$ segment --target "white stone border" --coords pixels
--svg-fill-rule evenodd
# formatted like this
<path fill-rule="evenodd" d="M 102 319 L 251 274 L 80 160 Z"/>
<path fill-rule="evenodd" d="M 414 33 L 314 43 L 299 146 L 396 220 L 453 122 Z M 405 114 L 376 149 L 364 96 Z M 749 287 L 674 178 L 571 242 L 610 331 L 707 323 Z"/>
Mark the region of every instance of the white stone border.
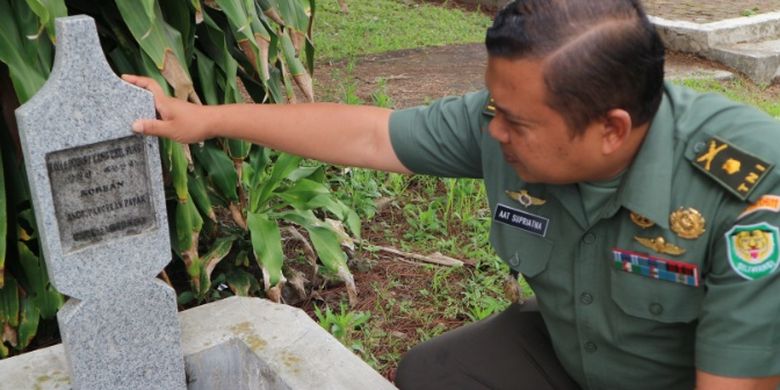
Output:
<path fill-rule="evenodd" d="M 780 38 L 780 12 L 772 12 L 746 17 L 741 17 L 702 24 L 688 21 L 670 20 L 650 15 L 650 19 L 653 23 L 669 49 L 687 52 L 700 52 L 709 50 L 718 45 L 725 45 L 776 38 Z"/>

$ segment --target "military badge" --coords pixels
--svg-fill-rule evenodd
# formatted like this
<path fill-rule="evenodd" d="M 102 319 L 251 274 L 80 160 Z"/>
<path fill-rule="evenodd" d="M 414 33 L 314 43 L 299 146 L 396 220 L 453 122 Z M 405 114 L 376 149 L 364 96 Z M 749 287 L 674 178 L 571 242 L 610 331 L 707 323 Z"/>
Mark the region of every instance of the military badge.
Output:
<path fill-rule="evenodd" d="M 682 238 L 687 239 L 695 239 L 701 236 L 705 231 L 705 220 L 699 211 L 692 208 L 681 208 L 670 215 L 670 227 L 672 231 Z"/>
<path fill-rule="evenodd" d="M 490 98 L 488 102 L 485 106 L 483 110 L 483 114 L 491 117 L 495 116 L 496 109 L 495 104 L 494 98 Z"/>
<path fill-rule="evenodd" d="M 643 229 L 647 229 L 655 225 L 655 223 L 646 217 L 634 212 L 630 212 L 630 218 L 632 222 Z"/>
<path fill-rule="evenodd" d="M 713 137 L 708 140 L 704 149 L 692 161 L 695 167 L 711 178 L 718 182 L 741 200 L 746 200 L 758 185 L 774 167 L 774 165 L 731 144 L 717 137 Z"/>
<path fill-rule="evenodd" d="M 675 245 L 666 242 L 664 238 L 660 236 L 656 238 L 647 238 L 635 236 L 635 240 L 645 247 L 659 253 L 668 254 L 668 255 L 677 256 L 684 254 L 686 251 L 685 249 Z"/>
<path fill-rule="evenodd" d="M 774 195 L 763 195 L 758 201 L 751 205 L 746 208 L 737 218 L 738 221 L 746 216 L 759 211 L 763 211 L 780 212 L 780 196 Z"/>
<path fill-rule="evenodd" d="M 767 223 L 761 223 L 752 225 L 736 225 L 725 234 L 727 243 L 729 263 L 734 271 L 745 279 L 756 280 L 771 274 L 778 269 L 778 245 L 779 229 Z"/>
<path fill-rule="evenodd" d="M 517 192 L 508 191 L 504 191 L 508 197 L 516 201 L 525 207 L 536 206 L 540 206 L 545 204 L 546 200 L 541 199 L 530 196 L 527 190 L 521 190 Z"/>

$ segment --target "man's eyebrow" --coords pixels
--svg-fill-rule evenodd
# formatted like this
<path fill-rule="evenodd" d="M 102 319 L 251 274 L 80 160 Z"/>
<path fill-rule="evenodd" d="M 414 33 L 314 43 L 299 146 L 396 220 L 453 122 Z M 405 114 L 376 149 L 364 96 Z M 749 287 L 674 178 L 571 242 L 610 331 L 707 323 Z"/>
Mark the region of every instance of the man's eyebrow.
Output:
<path fill-rule="evenodd" d="M 493 101 L 493 106 L 495 107 L 497 111 L 501 112 L 504 115 L 510 118 L 515 121 L 522 122 L 533 122 L 521 116 L 508 110 L 507 108 L 501 106 L 494 102 Z"/>

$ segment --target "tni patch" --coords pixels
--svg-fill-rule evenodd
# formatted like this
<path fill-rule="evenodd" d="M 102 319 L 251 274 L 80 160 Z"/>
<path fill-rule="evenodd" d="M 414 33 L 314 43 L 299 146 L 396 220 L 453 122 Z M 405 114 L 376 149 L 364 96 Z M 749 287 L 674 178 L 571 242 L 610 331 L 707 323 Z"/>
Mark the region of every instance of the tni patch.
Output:
<path fill-rule="evenodd" d="M 698 155 L 693 162 L 696 167 L 725 187 L 731 192 L 742 200 L 746 200 L 750 194 L 760 182 L 772 169 L 773 165 L 726 142 L 716 136 L 707 141 L 707 147 L 704 152 Z"/>
<path fill-rule="evenodd" d="M 700 281 L 699 271 L 697 265 L 683 262 L 659 258 L 635 252 L 618 249 L 613 249 L 613 259 L 615 268 L 622 271 L 660 280 L 687 285 L 698 288 Z"/>
<path fill-rule="evenodd" d="M 778 228 L 767 223 L 762 223 L 751 225 L 736 225 L 724 235 L 727 241 L 729 262 L 733 270 L 745 279 L 754 280 L 762 278 L 771 274 L 777 270 L 778 266 Z"/>
<path fill-rule="evenodd" d="M 546 236 L 549 223 L 549 219 L 530 213 L 509 207 L 498 203 L 494 216 L 495 221 L 506 224 L 527 232 L 544 237 Z"/>

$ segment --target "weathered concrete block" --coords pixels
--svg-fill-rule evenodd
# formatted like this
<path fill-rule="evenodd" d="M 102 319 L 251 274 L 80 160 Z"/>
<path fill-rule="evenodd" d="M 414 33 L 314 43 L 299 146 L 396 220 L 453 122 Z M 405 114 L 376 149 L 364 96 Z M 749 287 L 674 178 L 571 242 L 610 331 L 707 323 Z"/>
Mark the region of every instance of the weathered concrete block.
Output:
<path fill-rule="evenodd" d="M 188 389 L 194 390 L 248 389 L 291 390 L 392 390 L 394 386 L 341 344 L 299 309 L 256 298 L 234 297 L 198 307 L 179 313 L 182 330 L 182 345 L 185 355 Z M 43 390 L 66 390 L 71 388 L 62 344 L 0 361 L 0 390 L 38 389 Z"/>

